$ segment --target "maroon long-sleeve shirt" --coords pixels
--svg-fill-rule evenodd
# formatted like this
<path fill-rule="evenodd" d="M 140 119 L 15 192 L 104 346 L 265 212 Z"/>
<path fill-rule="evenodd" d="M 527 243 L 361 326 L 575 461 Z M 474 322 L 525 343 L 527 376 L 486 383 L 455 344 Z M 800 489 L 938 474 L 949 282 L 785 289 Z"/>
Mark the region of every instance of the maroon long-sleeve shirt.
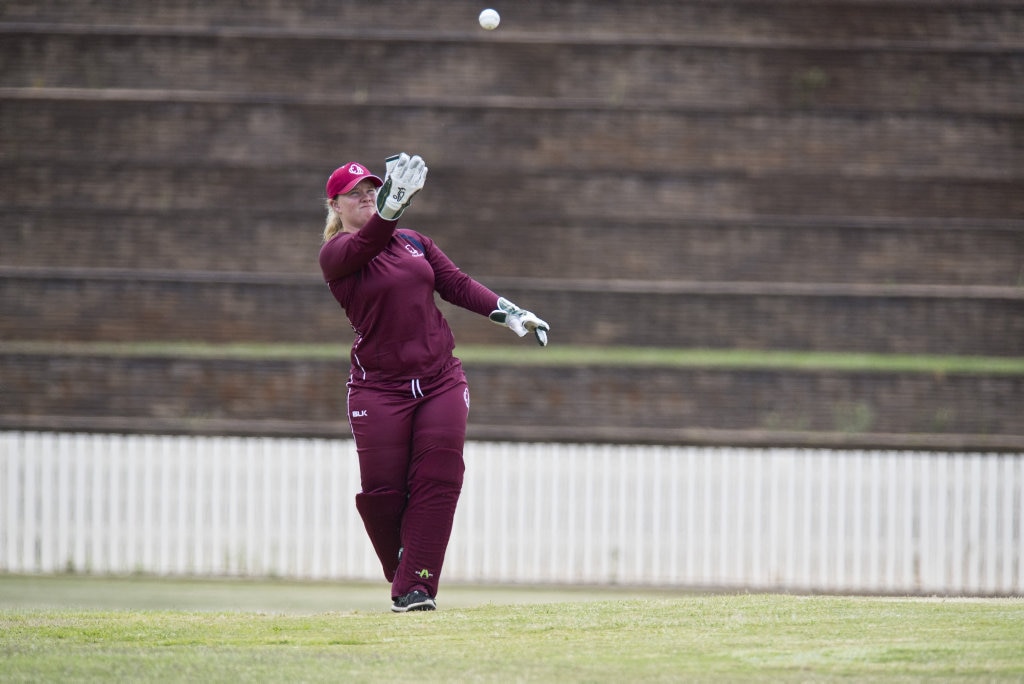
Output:
<path fill-rule="evenodd" d="M 345 312 L 356 334 L 351 353 L 353 380 L 359 382 L 393 382 L 434 377 L 451 358 L 455 344 L 454 335 L 435 302 L 435 290 L 446 301 L 485 316 L 496 308 L 499 296 L 464 273 L 427 236 L 405 229 L 396 232 L 397 221 L 386 221 L 375 214 L 357 233 L 339 233 L 321 246 L 319 261 L 325 281 Z"/>

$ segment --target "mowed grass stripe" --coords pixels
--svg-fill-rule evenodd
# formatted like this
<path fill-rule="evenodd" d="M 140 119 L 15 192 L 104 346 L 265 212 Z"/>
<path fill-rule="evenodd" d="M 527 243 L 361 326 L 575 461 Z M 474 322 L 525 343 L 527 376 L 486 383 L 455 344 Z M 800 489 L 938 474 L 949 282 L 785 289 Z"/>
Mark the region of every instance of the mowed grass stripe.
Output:
<path fill-rule="evenodd" d="M 634 366 L 677 368 L 704 368 L 766 370 L 831 370 L 849 372 L 899 372 L 941 374 L 1024 374 L 1024 357 L 996 357 L 792 351 L 559 346 L 554 344 L 542 349 L 528 340 L 513 346 L 465 346 L 457 348 L 456 354 L 467 363 L 480 364 L 551 366 Z M 181 342 L 123 343 L 71 343 L 8 341 L 0 343 L 0 353 L 43 354 L 65 354 L 188 358 L 337 360 L 344 362 L 348 355 L 348 347 L 343 345 L 255 344 L 212 344 Z"/>
<path fill-rule="evenodd" d="M 186 681 L 389 681 L 401 679 L 422 682 L 499 681 L 788 681 L 955 680 L 1014 681 L 1024 677 L 1024 602 L 1011 599 L 945 600 L 756 594 L 752 595 L 691 595 L 668 598 L 513 605 L 494 604 L 410 614 L 328 612 L 304 615 L 240 612 L 7 610 L 0 613 L 4 665 L 0 681 Z"/>

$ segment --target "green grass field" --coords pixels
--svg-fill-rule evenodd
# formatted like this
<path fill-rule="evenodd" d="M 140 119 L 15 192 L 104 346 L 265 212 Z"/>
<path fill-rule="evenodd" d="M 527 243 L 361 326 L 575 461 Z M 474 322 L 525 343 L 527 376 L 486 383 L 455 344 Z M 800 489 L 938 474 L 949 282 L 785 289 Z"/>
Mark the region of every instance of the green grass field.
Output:
<path fill-rule="evenodd" d="M 245 581 L 175 581 L 149 578 L 23 577 L 0 575 L 0 682 L 177 681 L 441 682 L 830 681 L 1024 681 L 1024 599 L 954 599 L 800 596 L 762 594 L 702 594 L 614 589 L 443 586 L 438 612 L 395 615 L 388 611 L 387 586 Z M 1024 374 L 1024 358 L 993 358 L 698 350 L 537 348 L 524 344 L 517 347 L 468 347 L 456 351 L 465 361 L 478 363 L 599 364 L 676 367 L 810 369 L 873 372 Z M 345 358 L 347 349 L 337 345 L 96 345 L 74 345 L 76 353 L 232 358 Z M 5 348 L 42 353 L 54 352 L 56 345 L 5 343 Z"/>
<path fill-rule="evenodd" d="M 510 346 L 460 346 L 455 353 L 465 362 L 528 365 L 600 365 L 699 368 L 857 371 L 868 372 L 964 373 L 1024 374 L 1024 357 L 987 357 L 836 352 L 610 347 L 550 346 L 541 351 L 534 345 Z M 249 359 L 346 359 L 350 350 L 344 345 L 152 343 L 71 343 L 0 341 L 0 350 L 21 353 L 77 353 L 124 356 Z"/>
<path fill-rule="evenodd" d="M 699 594 L 579 588 L 575 589 L 443 586 L 437 612 L 396 615 L 387 611 L 387 586 L 308 583 L 0 576 L 0 681 L 330 681 L 367 682 L 405 680 L 420 682 L 847 681 L 1024 681 L 1024 600 L 837 597 L 758 594 Z"/>

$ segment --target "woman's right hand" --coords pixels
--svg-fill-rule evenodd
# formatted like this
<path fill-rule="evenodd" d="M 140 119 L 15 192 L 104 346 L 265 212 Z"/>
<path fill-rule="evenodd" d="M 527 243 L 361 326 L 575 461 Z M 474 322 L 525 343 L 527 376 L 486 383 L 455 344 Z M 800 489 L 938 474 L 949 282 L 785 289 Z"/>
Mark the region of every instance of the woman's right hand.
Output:
<path fill-rule="evenodd" d="M 428 169 L 421 157 L 417 155 L 410 156 L 404 152 L 386 159 L 386 173 L 383 186 L 379 190 L 377 196 L 377 210 L 381 217 L 387 220 L 397 220 L 408 206 L 413 196 L 423 188 Z"/>

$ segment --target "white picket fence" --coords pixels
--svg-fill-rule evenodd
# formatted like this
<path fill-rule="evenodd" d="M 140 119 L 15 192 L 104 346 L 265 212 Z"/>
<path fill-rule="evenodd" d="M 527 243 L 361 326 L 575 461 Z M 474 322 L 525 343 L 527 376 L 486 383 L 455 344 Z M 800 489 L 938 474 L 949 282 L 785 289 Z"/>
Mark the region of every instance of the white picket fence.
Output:
<path fill-rule="evenodd" d="M 659 447 L 470 442 L 466 448 L 467 476 L 445 567 L 445 579 L 472 582 L 621 585 L 833 592 L 1017 595 L 1024 593 L 1024 455 Z M 383 580 L 352 500 L 360 485 L 352 441 L 209 437 L 131 436 L 0 432 L 0 573 L 90 572 Z"/>

